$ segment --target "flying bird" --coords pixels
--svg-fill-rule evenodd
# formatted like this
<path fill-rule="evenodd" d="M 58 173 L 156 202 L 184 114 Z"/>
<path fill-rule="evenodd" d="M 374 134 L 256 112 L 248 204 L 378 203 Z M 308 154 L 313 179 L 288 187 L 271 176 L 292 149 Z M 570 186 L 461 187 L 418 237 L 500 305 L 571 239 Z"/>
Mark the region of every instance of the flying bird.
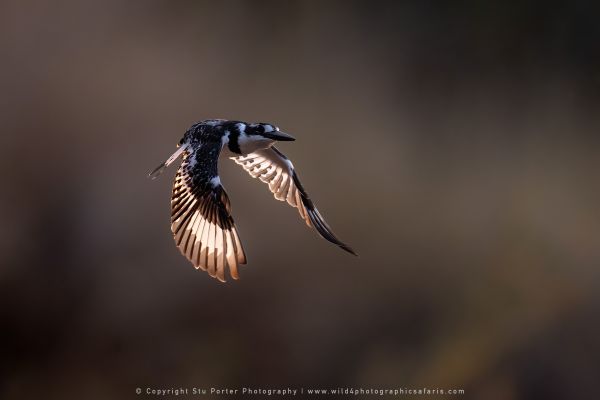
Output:
<path fill-rule="evenodd" d="M 178 148 L 168 159 L 149 174 L 153 180 L 182 154 L 183 160 L 174 179 L 171 202 L 171 228 L 177 247 L 195 267 L 206 271 L 224 283 L 226 266 L 233 280 L 239 278 L 238 265 L 247 263 L 246 255 L 231 213 L 230 201 L 219 177 L 218 162 L 221 156 L 230 158 L 242 167 L 254 178 L 258 178 L 268 185 L 275 198 L 297 208 L 300 215 L 309 227 L 313 227 L 325 239 L 354 255 L 354 251 L 336 237 L 315 206 L 302 185 L 291 161 L 274 146 L 275 142 L 296 140 L 270 123 L 250 123 L 219 119 L 210 119 L 195 123 L 186 132 L 178 144 Z"/>

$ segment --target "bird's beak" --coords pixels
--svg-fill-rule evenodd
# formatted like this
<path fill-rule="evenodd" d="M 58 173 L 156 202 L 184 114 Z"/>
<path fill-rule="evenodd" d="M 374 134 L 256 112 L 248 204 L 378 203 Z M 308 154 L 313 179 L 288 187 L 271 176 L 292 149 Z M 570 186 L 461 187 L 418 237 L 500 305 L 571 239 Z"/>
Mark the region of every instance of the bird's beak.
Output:
<path fill-rule="evenodd" d="M 271 131 L 273 132 L 263 133 L 262 136 L 277 141 L 295 141 L 294 137 L 284 132 L 280 131 Z"/>

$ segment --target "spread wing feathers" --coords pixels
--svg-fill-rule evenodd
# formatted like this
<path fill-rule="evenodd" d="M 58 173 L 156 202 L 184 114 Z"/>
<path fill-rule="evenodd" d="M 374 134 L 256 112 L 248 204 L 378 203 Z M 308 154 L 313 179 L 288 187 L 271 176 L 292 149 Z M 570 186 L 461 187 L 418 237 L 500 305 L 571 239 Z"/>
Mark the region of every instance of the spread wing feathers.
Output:
<path fill-rule="evenodd" d="M 196 269 L 200 268 L 221 281 L 225 282 L 225 270 L 228 265 L 230 274 L 233 279 L 238 279 L 238 264 L 246 264 L 246 257 L 236 228 L 233 219 L 230 214 L 230 204 L 227 194 L 220 184 L 213 187 L 209 181 L 205 184 L 194 184 L 185 165 L 182 165 L 177 172 L 173 188 L 171 206 L 171 227 L 176 244 L 180 250 L 193 264 Z"/>
<path fill-rule="evenodd" d="M 352 254 L 357 255 L 351 248 L 339 240 L 314 205 L 301 183 L 290 160 L 274 146 L 270 148 L 256 151 L 245 156 L 231 158 L 240 165 L 254 178 L 258 178 L 269 185 L 269 189 L 277 200 L 284 201 L 298 209 L 300 215 L 309 227 L 313 226 L 322 237 Z"/>

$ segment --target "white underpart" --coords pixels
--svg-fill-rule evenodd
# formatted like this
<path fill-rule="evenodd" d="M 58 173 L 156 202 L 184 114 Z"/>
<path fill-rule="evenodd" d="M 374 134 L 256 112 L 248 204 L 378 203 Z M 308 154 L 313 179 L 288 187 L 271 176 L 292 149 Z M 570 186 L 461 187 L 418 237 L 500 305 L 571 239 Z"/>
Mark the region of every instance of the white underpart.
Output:
<path fill-rule="evenodd" d="M 227 130 L 224 133 L 223 137 L 222 135 L 222 148 L 228 147 L 227 146 L 229 142 L 229 138 L 230 132 L 231 131 Z"/>
<path fill-rule="evenodd" d="M 217 187 L 222 184 L 221 183 L 219 176 L 214 176 L 210 181 L 211 184 L 213 188 Z"/>
<path fill-rule="evenodd" d="M 246 132 L 241 132 L 238 138 L 238 143 L 243 156 L 251 153 L 257 150 L 269 148 L 271 146 L 276 142 L 272 140 L 259 135 L 253 135 L 249 136 L 244 133 Z"/>
<path fill-rule="evenodd" d="M 220 156 L 223 157 L 235 157 L 239 155 L 234 153 L 229 150 L 229 141 L 230 131 L 226 130 L 224 135 L 222 139 L 222 144 Z"/>

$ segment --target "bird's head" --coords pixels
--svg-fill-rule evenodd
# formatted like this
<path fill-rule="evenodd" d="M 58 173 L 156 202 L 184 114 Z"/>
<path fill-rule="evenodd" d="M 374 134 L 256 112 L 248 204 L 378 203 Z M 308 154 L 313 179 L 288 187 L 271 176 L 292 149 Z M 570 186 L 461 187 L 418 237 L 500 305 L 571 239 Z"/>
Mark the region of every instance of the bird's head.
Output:
<path fill-rule="evenodd" d="M 268 148 L 278 141 L 293 141 L 296 139 L 290 135 L 279 130 L 279 128 L 271 124 L 263 123 L 253 123 L 251 124 L 241 123 L 236 124 L 236 128 L 238 135 L 229 137 L 230 143 L 233 139 L 237 144 L 239 154 L 248 154 L 257 150 Z"/>
<path fill-rule="evenodd" d="M 265 123 L 256 123 L 247 125 L 245 132 L 247 136 L 258 136 L 269 140 L 276 141 L 293 141 L 296 139 L 288 134 L 279 130 L 279 128 L 271 124 Z"/>

